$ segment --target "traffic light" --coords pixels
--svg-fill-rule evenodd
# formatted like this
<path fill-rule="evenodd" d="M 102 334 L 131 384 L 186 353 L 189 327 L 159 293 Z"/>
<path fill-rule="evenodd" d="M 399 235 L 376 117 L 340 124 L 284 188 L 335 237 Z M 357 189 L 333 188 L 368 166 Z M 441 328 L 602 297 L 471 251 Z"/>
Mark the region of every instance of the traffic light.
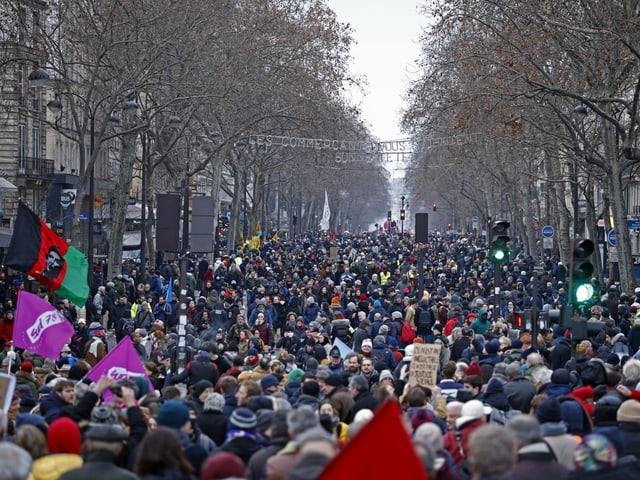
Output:
<path fill-rule="evenodd" d="M 594 266 L 591 260 L 591 257 L 594 251 L 594 243 L 588 239 L 576 239 L 573 246 L 571 270 L 571 302 L 575 307 L 579 307 L 583 306 L 591 300 L 595 292 L 590 280 L 594 271 Z"/>
<path fill-rule="evenodd" d="M 400 212 L 400 220 L 404 221 L 406 216 L 405 210 L 403 209 L 401 209 Z"/>
<path fill-rule="evenodd" d="M 437 210 L 437 205 L 435 202 L 433 205 L 433 211 L 436 212 Z"/>
<path fill-rule="evenodd" d="M 510 226 L 509 222 L 502 220 L 498 220 L 493 223 L 491 230 L 492 235 L 491 238 L 490 261 L 495 264 L 504 263 L 508 260 L 510 253 L 507 243 L 511 240 L 507 233 Z"/>

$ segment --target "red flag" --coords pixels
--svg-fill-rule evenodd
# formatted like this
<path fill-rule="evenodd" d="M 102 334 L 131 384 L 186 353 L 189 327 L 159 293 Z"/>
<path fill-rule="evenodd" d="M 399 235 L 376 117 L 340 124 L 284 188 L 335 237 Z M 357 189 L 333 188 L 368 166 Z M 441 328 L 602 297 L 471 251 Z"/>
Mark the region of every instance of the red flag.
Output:
<path fill-rule="evenodd" d="M 331 462 L 326 466 L 318 480 L 334 480 L 360 478 L 410 478 L 414 480 L 428 480 L 428 476 L 416 452 L 407 430 L 403 423 L 400 409 L 396 402 L 387 401 L 376 411 L 375 415 Z"/>
<path fill-rule="evenodd" d="M 90 292 L 87 280 L 88 276 L 88 264 L 83 254 L 78 250 L 70 245 L 56 234 L 33 212 L 24 203 L 19 202 L 17 215 L 11 240 L 5 257 L 4 264 L 32 276 L 48 289 L 54 291 L 59 295 L 72 301 L 78 305 L 84 305 Z"/>

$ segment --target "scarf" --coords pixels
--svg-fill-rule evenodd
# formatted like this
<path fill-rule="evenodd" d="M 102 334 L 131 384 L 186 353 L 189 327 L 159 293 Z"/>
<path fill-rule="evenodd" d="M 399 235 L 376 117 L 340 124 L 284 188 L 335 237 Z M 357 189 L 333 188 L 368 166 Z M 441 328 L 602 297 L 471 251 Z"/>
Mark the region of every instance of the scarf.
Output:
<path fill-rule="evenodd" d="M 248 438 L 253 440 L 257 440 L 257 436 L 255 434 L 242 430 L 236 429 L 232 429 L 228 431 L 225 439 L 225 443 L 235 438 Z"/>

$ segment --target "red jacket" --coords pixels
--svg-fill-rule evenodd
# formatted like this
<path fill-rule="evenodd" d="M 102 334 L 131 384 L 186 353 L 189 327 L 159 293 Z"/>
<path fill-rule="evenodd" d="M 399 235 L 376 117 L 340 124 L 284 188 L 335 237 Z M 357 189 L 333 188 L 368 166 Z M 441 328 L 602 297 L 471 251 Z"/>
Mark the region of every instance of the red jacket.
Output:
<path fill-rule="evenodd" d="M 456 438 L 456 430 L 452 430 L 445 433 L 444 438 L 444 447 L 452 456 L 457 466 L 461 465 L 464 459 L 468 456 L 469 442 L 469 438 L 474 431 L 486 424 L 485 419 L 478 419 L 465 423 L 460 430 L 460 446 Z"/>

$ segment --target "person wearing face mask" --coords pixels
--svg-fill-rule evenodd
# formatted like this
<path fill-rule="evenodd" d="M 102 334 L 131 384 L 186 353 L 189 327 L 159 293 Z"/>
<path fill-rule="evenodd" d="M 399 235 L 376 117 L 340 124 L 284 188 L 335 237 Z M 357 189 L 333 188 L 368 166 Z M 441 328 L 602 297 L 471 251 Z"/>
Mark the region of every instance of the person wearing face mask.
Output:
<path fill-rule="evenodd" d="M 298 339 L 294 332 L 294 328 L 291 324 L 287 324 L 284 329 L 284 333 L 282 337 L 278 341 L 276 345 L 276 349 L 285 349 L 286 351 L 295 355 L 297 348 L 298 343 Z"/>

